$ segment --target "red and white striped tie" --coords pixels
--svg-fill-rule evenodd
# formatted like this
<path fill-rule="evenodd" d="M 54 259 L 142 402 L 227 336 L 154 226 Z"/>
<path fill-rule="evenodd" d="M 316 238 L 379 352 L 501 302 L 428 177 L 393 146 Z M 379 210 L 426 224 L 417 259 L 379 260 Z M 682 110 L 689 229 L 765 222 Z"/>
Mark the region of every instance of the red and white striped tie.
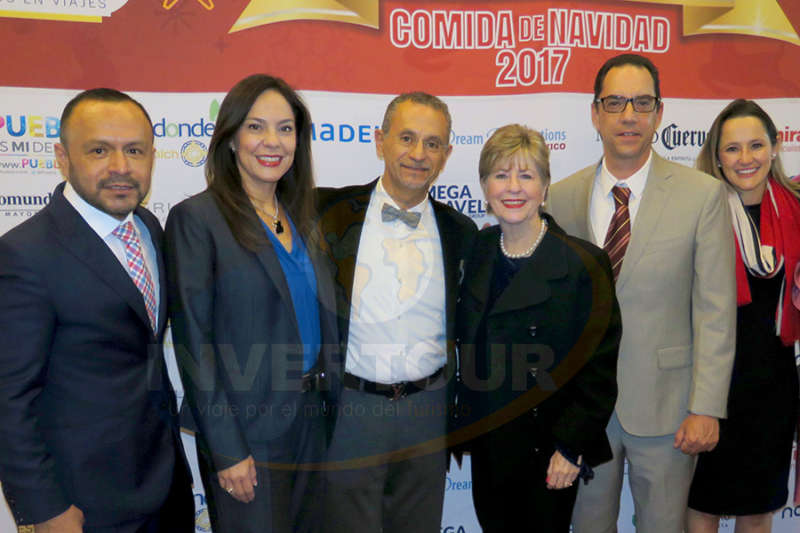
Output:
<path fill-rule="evenodd" d="M 631 230 L 629 208 L 629 202 L 631 191 L 628 187 L 613 186 L 612 192 L 615 203 L 615 211 L 612 217 L 605 240 L 604 249 L 608 254 L 612 267 L 615 282 L 619 275 L 624 257 L 631 235 Z"/>
<path fill-rule="evenodd" d="M 136 233 L 132 222 L 129 221 L 115 228 L 112 234 L 118 238 L 124 243 L 129 275 L 143 296 L 148 316 L 153 330 L 157 330 L 156 318 L 157 306 L 154 290 L 154 284 L 150 274 L 144 261 L 140 241 Z"/>

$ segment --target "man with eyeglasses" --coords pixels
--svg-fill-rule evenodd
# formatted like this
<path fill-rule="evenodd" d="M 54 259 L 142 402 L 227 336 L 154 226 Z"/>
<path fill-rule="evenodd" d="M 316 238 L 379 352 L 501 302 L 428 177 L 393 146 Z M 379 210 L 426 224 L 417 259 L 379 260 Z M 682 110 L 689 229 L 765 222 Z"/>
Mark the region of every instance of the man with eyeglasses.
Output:
<path fill-rule="evenodd" d="M 635 508 L 637 532 L 678 533 L 684 531 L 687 497 L 697 453 L 713 449 L 719 438 L 718 419 L 726 416 L 727 397 L 734 353 L 735 325 L 735 287 L 733 235 L 723 183 L 701 172 L 667 161 L 650 148 L 663 112 L 657 69 L 648 58 L 627 53 L 608 60 L 597 74 L 590 114 L 604 146 L 602 160 L 551 186 L 551 212 L 566 231 L 604 247 L 611 258 L 623 320 L 623 332 L 618 363 L 618 400 L 607 431 L 614 459 L 595 469 L 595 479 L 579 489 L 572 519 L 575 533 L 599 533 L 616 531 L 625 459 Z"/>
<path fill-rule="evenodd" d="M 446 442 L 447 416 L 453 393 L 455 308 L 464 257 L 470 250 L 477 228 L 469 218 L 428 196 L 428 191 L 444 167 L 452 148 L 449 142 L 451 121 L 446 103 L 432 95 L 416 92 L 399 95 L 387 107 L 381 129 L 375 132 L 376 152 L 385 165 L 381 177 L 371 183 L 337 189 L 319 189 L 319 210 L 322 232 L 334 263 L 341 348 L 345 361 L 341 395 L 334 410 L 337 417 L 329 451 L 324 524 L 326 533 L 403 533 L 407 532 L 440 533 L 447 459 Z"/>

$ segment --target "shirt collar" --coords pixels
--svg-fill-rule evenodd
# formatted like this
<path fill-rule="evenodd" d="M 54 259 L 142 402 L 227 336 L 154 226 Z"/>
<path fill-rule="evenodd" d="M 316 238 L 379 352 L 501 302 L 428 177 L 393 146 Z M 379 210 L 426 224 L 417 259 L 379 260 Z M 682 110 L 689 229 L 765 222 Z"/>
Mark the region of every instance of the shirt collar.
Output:
<path fill-rule="evenodd" d="M 625 180 L 619 180 L 607 169 L 605 157 L 603 158 L 601 168 L 598 177 L 598 186 L 600 187 L 604 197 L 610 197 L 613 187 L 619 184 L 625 184 L 631 191 L 631 198 L 640 198 L 643 193 L 652 163 L 652 149 L 644 165 Z"/>
<path fill-rule="evenodd" d="M 104 240 L 120 225 L 133 220 L 133 212 L 128 213 L 124 219 L 120 220 L 98 209 L 90 204 L 79 195 L 69 182 L 67 182 L 63 192 L 64 198 L 71 204 L 90 227 Z"/>
<path fill-rule="evenodd" d="M 381 176 L 377 183 L 374 194 L 379 206 L 381 206 L 386 203 L 398 209 L 403 210 L 386 191 L 382 184 L 383 176 Z M 429 209 L 430 203 L 428 199 L 428 195 L 426 195 L 425 199 L 418 204 L 406 210 L 408 211 L 419 212 L 423 215 L 425 215 Z"/>

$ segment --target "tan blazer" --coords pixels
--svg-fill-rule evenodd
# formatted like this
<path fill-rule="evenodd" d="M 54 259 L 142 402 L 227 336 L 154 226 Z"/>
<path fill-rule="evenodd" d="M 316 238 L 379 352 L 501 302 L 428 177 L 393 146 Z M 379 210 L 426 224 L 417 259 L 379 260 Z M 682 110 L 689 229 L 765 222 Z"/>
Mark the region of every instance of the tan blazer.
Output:
<path fill-rule="evenodd" d="M 631 240 L 615 287 L 622 311 L 623 327 L 617 374 L 619 393 L 615 409 L 623 428 L 629 433 L 639 436 L 660 436 L 675 433 L 689 412 L 724 418 L 735 349 L 736 289 L 735 285 L 733 232 L 723 184 L 706 174 L 668 161 L 653 153 L 652 165 L 633 226 Z M 550 212 L 567 233 L 595 242 L 588 215 L 592 188 L 599 162 L 551 186 Z"/>

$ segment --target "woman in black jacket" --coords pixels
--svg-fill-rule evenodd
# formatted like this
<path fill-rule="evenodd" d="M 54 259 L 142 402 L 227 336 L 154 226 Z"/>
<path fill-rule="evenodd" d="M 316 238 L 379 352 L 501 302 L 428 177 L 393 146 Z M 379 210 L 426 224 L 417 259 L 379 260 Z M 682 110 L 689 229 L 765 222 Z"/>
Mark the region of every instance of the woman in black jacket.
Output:
<path fill-rule="evenodd" d="M 490 211 L 500 224 L 481 231 L 466 269 L 461 292 L 459 327 L 461 366 L 461 391 L 458 409 L 467 423 L 456 435 L 468 440 L 472 457 L 473 497 L 479 521 L 484 531 L 526 531 L 567 532 L 578 487 L 576 477 L 591 477 L 591 467 L 612 458 L 605 430 L 616 400 L 616 361 L 622 325 L 607 254 L 590 243 L 567 235 L 542 208 L 549 183 L 549 153 L 541 134 L 518 124 L 498 128 L 482 149 L 479 168 L 480 182 Z"/>
<path fill-rule="evenodd" d="M 332 279 L 319 248 L 313 205 L 310 116 L 302 100 L 283 80 L 259 73 L 237 83 L 223 100 L 210 144 L 206 172 L 208 189 L 176 205 L 170 212 L 166 227 L 171 316 L 176 355 L 186 395 L 182 415 L 192 415 L 188 425 L 196 431 L 198 460 L 213 529 L 217 533 L 283 533 L 319 530 L 320 476 L 304 467 L 324 459 L 326 426 L 320 387 L 337 338 Z"/>

